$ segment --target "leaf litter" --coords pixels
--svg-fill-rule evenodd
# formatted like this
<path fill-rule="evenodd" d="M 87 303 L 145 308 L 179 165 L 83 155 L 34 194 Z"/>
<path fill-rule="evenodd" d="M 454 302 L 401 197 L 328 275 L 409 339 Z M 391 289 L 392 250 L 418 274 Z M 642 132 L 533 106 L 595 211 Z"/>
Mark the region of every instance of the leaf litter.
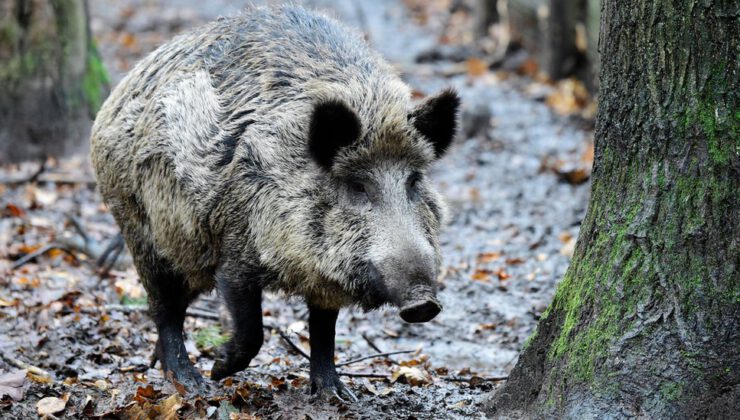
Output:
<path fill-rule="evenodd" d="M 482 402 L 512 368 L 518 352 L 568 264 L 568 255 L 560 250 L 574 239 L 586 205 L 588 177 L 576 173 L 593 162 L 593 149 L 588 153 L 588 134 L 557 113 L 581 114 L 590 104 L 576 85 L 558 84 L 539 78 L 536 62 L 527 57 L 514 71 L 500 70 L 489 57 L 470 55 L 455 64 L 444 60 L 419 66 L 406 60 L 431 45 L 454 49 L 464 41 L 468 14 L 457 12 L 448 20 L 450 2 L 361 2 L 366 24 L 342 2 L 322 2 L 364 30 L 385 55 L 399 63 L 418 100 L 448 85 L 455 86 L 463 97 L 464 137 L 430 174 L 450 203 L 450 221 L 442 238 L 445 263 L 439 281 L 445 311 L 435 321 L 422 326 L 403 324 L 391 308 L 368 314 L 343 311 L 337 329 L 337 363 L 353 362 L 341 367 L 343 381 L 361 398 L 358 405 L 313 400 L 307 393 L 308 362 L 285 342 L 284 336 L 308 353 L 306 311 L 300 302 L 267 295 L 264 303 L 265 345 L 247 370 L 215 384 L 206 379 L 219 344 L 229 335 L 215 294 L 197 299 L 185 323 L 189 353 L 208 383 L 202 395 L 192 397 L 165 379 L 158 365 L 149 366 L 157 334 L 146 313 L 146 297 L 127 254 L 104 277 L 98 277 L 95 260 L 117 229 L 95 189 L 93 173 L 83 158 L 0 167 L 0 271 L 0 415 L 21 418 L 37 416 L 191 418 L 340 418 L 372 417 L 459 418 L 482 417 Z M 184 7 L 107 0 L 91 3 L 93 31 L 115 81 L 140 57 L 177 32 L 214 18 L 213 9 L 224 15 L 236 11 L 232 5 L 186 1 Z M 364 358 L 412 349 L 415 353 Z M 547 100 L 531 96 L 536 84 Z M 408 12 L 419 27 L 409 27 Z M 33 257 L 14 268 L 22 258 Z"/>

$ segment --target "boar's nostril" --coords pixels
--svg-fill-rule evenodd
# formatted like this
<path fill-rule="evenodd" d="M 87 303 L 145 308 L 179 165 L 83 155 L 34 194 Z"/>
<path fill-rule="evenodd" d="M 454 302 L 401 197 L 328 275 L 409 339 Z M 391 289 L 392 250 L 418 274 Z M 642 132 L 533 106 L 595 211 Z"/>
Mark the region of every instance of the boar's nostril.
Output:
<path fill-rule="evenodd" d="M 433 300 L 426 300 L 422 301 L 417 301 L 403 307 L 400 312 L 400 315 L 403 320 L 410 323 L 418 323 L 427 322 L 433 319 L 442 309 L 441 305 L 437 302 Z"/>

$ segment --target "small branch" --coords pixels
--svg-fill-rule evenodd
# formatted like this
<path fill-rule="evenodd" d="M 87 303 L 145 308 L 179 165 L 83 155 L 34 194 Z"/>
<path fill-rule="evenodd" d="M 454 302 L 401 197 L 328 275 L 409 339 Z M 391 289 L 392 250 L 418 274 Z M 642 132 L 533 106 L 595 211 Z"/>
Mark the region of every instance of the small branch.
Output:
<path fill-rule="evenodd" d="M 379 353 L 384 353 L 365 332 L 360 335 L 365 339 L 369 346 Z M 395 365 L 399 365 L 397 364 L 399 363 L 394 360 L 387 358 L 386 359 Z"/>
<path fill-rule="evenodd" d="M 20 360 L 9 356 L 5 354 L 0 354 L 0 356 L 9 363 L 19 368 L 24 369 L 33 374 L 38 376 L 42 376 L 47 377 L 51 379 L 52 375 L 45 370 L 35 366 L 29 364 Z"/>
<path fill-rule="evenodd" d="M 59 184 L 79 184 L 91 186 L 95 186 L 97 183 L 95 179 L 91 177 L 83 176 L 77 176 L 72 174 L 60 173 L 45 173 L 37 177 L 37 182 L 49 182 Z"/>
<path fill-rule="evenodd" d="M 305 358 L 310 361 L 310 356 L 302 349 L 289 338 L 281 329 L 274 327 L 269 326 L 265 325 L 264 328 L 277 331 L 281 337 L 290 347 L 301 355 Z"/>
<path fill-rule="evenodd" d="M 89 313 L 94 312 L 96 313 L 102 310 L 109 311 L 119 311 L 125 313 L 144 312 L 148 311 L 148 305 L 133 305 L 113 304 L 109 304 L 101 307 L 89 307 L 80 309 L 84 312 Z M 212 320 L 221 320 L 217 314 L 206 310 L 191 308 L 186 309 L 186 315 L 193 317 Z"/>
<path fill-rule="evenodd" d="M 30 253 L 25 255 L 17 260 L 11 265 L 11 269 L 14 270 L 24 265 L 30 261 L 54 249 L 58 249 L 65 252 L 70 255 L 76 258 L 73 252 L 64 246 L 60 244 L 50 244 L 42 247 Z"/>
<path fill-rule="evenodd" d="M 336 364 L 336 367 L 346 366 L 351 364 L 372 358 L 385 357 L 393 355 L 411 353 L 415 352 L 417 350 L 400 350 L 402 351 L 384 352 L 361 357 L 340 363 Z"/>
<path fill-rule="evenodd" d="M 45 160 L 40 160 L 38 169 L 36 170 L 28 176 L 19 178 L 6 178 L 0 179 L 0 183 L 8 186 L 13 187 L 25 184 L 30 183 L 36 182 L 41 174 L 46 170 L 46 164 Z"/>
<path fill-rule="evenodd" d="M 83 227 L 81 222 L 80 221 L 76 216 L 72 215 L 68 215 L 68 219 L 71 224 L 75 230 L 83 239 L 86 245 L 87 244 L 91 241 L 90 240 L 89 236 Z"/>
<path fill-rule="evenodd" d="M 375 378 L 391 380 L 391 376 L 386 374 L 367 373 L 363 372 L 348 372 L 338 371 L 337 373 L 339 376 L 354 377 Z"/>
<path fill-rule="evenodd" d="M 474 377 L 462 377 L 451 375 L 437 377 L 442 380 L 453 382 L 470 382 Z M 489 382 L 498 382 L 507 380 L 509 376 L 502 376 L 500 377 L 479 377 L 482 381 Z"/>

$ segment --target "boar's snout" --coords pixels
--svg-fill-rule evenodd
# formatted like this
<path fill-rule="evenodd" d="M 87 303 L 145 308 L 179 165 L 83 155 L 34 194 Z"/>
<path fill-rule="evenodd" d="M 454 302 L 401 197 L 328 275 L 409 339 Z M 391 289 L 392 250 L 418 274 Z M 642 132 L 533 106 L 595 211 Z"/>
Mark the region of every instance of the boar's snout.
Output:
<path fill-rule="evenodd" d="M 400 315 L 403 320 L 410 323 L 417 323 L 428 322 L 437 316 L 442 309 L 442 306 L 437 299 L 434 290 L 428 287 L 416 287 L 411 289 L 404 300 L 400 310 Z"/>
<path fill-rule="evenodd" d="M 403 307 L 400 312 L 400 315 L 403 320 L 410 323 L 421 323 L 431 321 L 442 309 L 441 304 L 435 299 L 427 299 L 429 300 L 416 301 Z"/>

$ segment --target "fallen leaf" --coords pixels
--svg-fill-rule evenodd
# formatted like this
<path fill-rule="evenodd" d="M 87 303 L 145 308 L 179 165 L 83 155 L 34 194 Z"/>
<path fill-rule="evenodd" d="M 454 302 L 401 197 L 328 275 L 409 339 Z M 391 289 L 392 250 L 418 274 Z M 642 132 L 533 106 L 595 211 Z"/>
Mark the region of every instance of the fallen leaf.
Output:
<path fill-rule="evenodd" d="M 26 370 L 18 370 L 18 371 L 7 373 L 0 375 L 0 397 L 6 395 L 16 401 L 21 401 L 24 396 L 25 386 L 27 382 L 26 377 Z"/>
<path fill-rule="evenodd" d="M 471 276 L 471 278 L 475 281 L 485 282 L 489 282 L 490 280 L 490 275 L 493 273 L 489 270 L 481 269 L 476 269 Z"/>
<path fill-rule="evenodd" d="M 501 257 L 501 253 L 499 252 L 485 252 L 480 254 L 479 254 L 476 259 L 476 260 L 478 264 L 483 264 L 492 262 L 499 259 Z"/>
<path fill-rule="evenodd" d="M 476 77 L 480 76 L 484 74 L 488 71 L 488 64 L 482 60 L 478 58 L 473 57 L 466 60 L 466 66 L 468 75 L 473 76 L 471 77 Z"/>
<path fill-rule="evenodd" d="M 551 94 L 547 96 L 545 103 L 555 110 L 558 114 L 569 115 L 580 111 L 589 103 L 589 97 L 588 92 L 584 84 L 580 81 L 574 78 L 571 78 L 562 80 L 557 83 L 556 88 Z"/>
<path fill-rule="evenodd" d="M 183 397 L 179 394 L 172 394 L 172 395 L 160 402 L 155 406 L 153 410 L 156 418 L 169 419 L 175 419 L 179 418 L 177 411 L 183 407 Z"/>
<path fill-rule="evenodd" d="M 67 402 L 69 398 L 69 393 L 62 395 L 62 398 L 54 397 L 46 397 L 38 401 L 36 405 L 37 411 L 40 416 L 46 416 L 61 412 L 65 409 Z"/>
<path fill-rule="evenodd" d="M 503 268 L 500 269 L 499 269 L 494 273 L 498 276 L 499 280 L 506 280 L 512 276 L 506 272 Z"/>
<path fill-rule="evenodd" d="M 523 75 L 534 78 L 537 75 L 539 68 L 538 64 L 536 60 L 530 57 L 526 59 L 518 69 L 518 72 Z"/>
<path fill-rule="evenodd" d="M 517 265 L 521 264 L 525 262 L 525 259 L 517 257 L 515 258 L 508 258 L 505 260 L 506 264 L 513 265 Z"/>
<path fill-rule="evenodd" d="M 392 382 L 399 382 L 408 384 L 412 386 L 418 386 L 432 384 L 432 378 L 429 373 L 417 367 L 402 366 L 392 374 L 391 379 Z"/>
<path fill-rule="evenodd" d="M 21 217 L 25 216 L 25 211 L 21 208 L 11 203 L 6 204 L 6 208 L 12 217 Z"/>
<path fill-rule="evenodd" d="M 573 236 L 570 232 L 566 231 L 562 232 L 558 235 L 559 240 L 563 243 L 568 243 L 573 237 Z"/>
<path fill-rule="evenodd" d="M 561 254 L 567 257 L 572 257 L 575 249 L 576 239 L 572 237 L 563 245 L 563 246 L 560 251 Z"/>

